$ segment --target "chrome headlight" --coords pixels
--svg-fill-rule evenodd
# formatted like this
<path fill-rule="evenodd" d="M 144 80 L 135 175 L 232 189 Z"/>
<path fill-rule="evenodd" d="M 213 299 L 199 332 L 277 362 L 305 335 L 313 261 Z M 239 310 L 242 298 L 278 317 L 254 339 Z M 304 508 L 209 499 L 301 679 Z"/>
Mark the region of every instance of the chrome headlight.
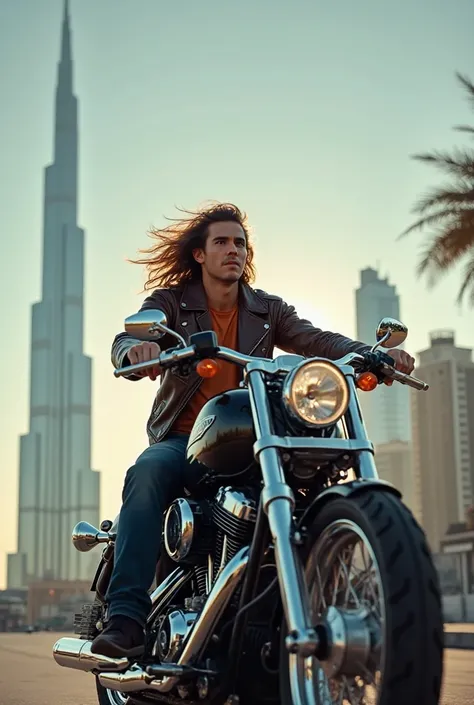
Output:
<path fill-rule="evenodd" d="M 346 412 L 349 402 L 349 387 L 343 372 L 335 365 L 330 362 L 322 360 L 307 361 L 295 368 L 286 378 L 283 389 L 283 398 L 285 406 L 291 415 L 308 425 L 320 427 L 325 427 L 335 424 Z"/>

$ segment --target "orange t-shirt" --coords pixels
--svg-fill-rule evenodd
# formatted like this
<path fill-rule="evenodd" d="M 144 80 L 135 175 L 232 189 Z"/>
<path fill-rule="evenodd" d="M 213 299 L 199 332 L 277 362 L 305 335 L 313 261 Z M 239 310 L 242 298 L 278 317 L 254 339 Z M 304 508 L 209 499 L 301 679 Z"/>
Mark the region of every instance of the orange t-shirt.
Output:
<path fill-rule="evenodd" d="M 229 390 L 238 388 L 240 378 L 238 366 L 219 359 L 220 371 L 212 378 L 204 379 L 202 383 L 174 423 L 170 432 L 189 434 L 200 411 L 206 402 L 212 397 Z M 212 327 L 216 334 L 220 346 L 236 349 L 238 336 L 238 306 L 229 311 L 217 311 L 210 309 Z"/>

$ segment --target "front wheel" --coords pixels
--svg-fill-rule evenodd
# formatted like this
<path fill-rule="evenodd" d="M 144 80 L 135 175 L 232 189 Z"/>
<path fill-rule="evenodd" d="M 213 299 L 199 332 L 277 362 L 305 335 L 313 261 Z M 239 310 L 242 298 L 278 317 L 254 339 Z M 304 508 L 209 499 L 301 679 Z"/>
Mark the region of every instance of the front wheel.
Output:
<path fill-rule="evenodd" d="M 322 624 L 330 642 L 320 659 L 299 657 L 282 650 L 281 691 L 283 705 L 439 705 L 443 666 L 443 625 L 441 601 L 437 575 L 424 534 L 408 509 L 392 494 L 379 490 L 332 500 L 322 509 L 309 530 L 305 570 L 314 624 Z"/>

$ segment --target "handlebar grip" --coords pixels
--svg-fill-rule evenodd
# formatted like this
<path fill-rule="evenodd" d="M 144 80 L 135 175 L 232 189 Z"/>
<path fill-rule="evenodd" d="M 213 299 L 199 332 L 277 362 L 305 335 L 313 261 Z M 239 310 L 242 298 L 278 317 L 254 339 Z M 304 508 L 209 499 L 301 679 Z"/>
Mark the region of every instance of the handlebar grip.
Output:
<path fill-rule="evenodd" d="M 138 363 L 114 370 L 114 376 L 116 377 L 127 376 L 136 372 L 157 366 L 164 367 L 187 359 L 195 355 L 195 350 L 194 346 L 186 346 L 188 347 L 169 350 L 161 352 L 158 358 L 144 362 Z"/>
<path fill-rule="evenodd" d="M 152 367 L 161 365 L 161 359 L 162 355 L 160 355 L 159 358 L 149 361 L 138 363 L 114 370 L 114 376 L 117 378 L 123 376 L 127 376 L 137 371 L 141 371 Z"/>
<path fill-rule="evenodd" d="M 390 379 L 397 381 L 407 386 L 409 386 L 419 391 L 426 391 L 429 389 L 429 385 L 423 381 L 410 375 L 400 372 L 393 368 L 384 366 L 385 376 Z"/>

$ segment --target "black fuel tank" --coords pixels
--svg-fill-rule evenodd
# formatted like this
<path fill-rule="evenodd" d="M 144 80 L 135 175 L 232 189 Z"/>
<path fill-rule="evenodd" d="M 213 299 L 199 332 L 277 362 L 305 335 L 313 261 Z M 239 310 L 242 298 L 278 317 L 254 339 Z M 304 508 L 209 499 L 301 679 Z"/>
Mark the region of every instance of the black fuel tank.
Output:
<path fill-rule="evenodd" d="M 195 422 L 189 438 L 187 449 L 187 456 L 190 461 L 197 460 L 218 474 L 232 475 L 245 469 L 253 460 L 253 445 L 256 439 L 254 429 L 248 389 L 235 389 L 213 397 L 202 408 Z"/>

